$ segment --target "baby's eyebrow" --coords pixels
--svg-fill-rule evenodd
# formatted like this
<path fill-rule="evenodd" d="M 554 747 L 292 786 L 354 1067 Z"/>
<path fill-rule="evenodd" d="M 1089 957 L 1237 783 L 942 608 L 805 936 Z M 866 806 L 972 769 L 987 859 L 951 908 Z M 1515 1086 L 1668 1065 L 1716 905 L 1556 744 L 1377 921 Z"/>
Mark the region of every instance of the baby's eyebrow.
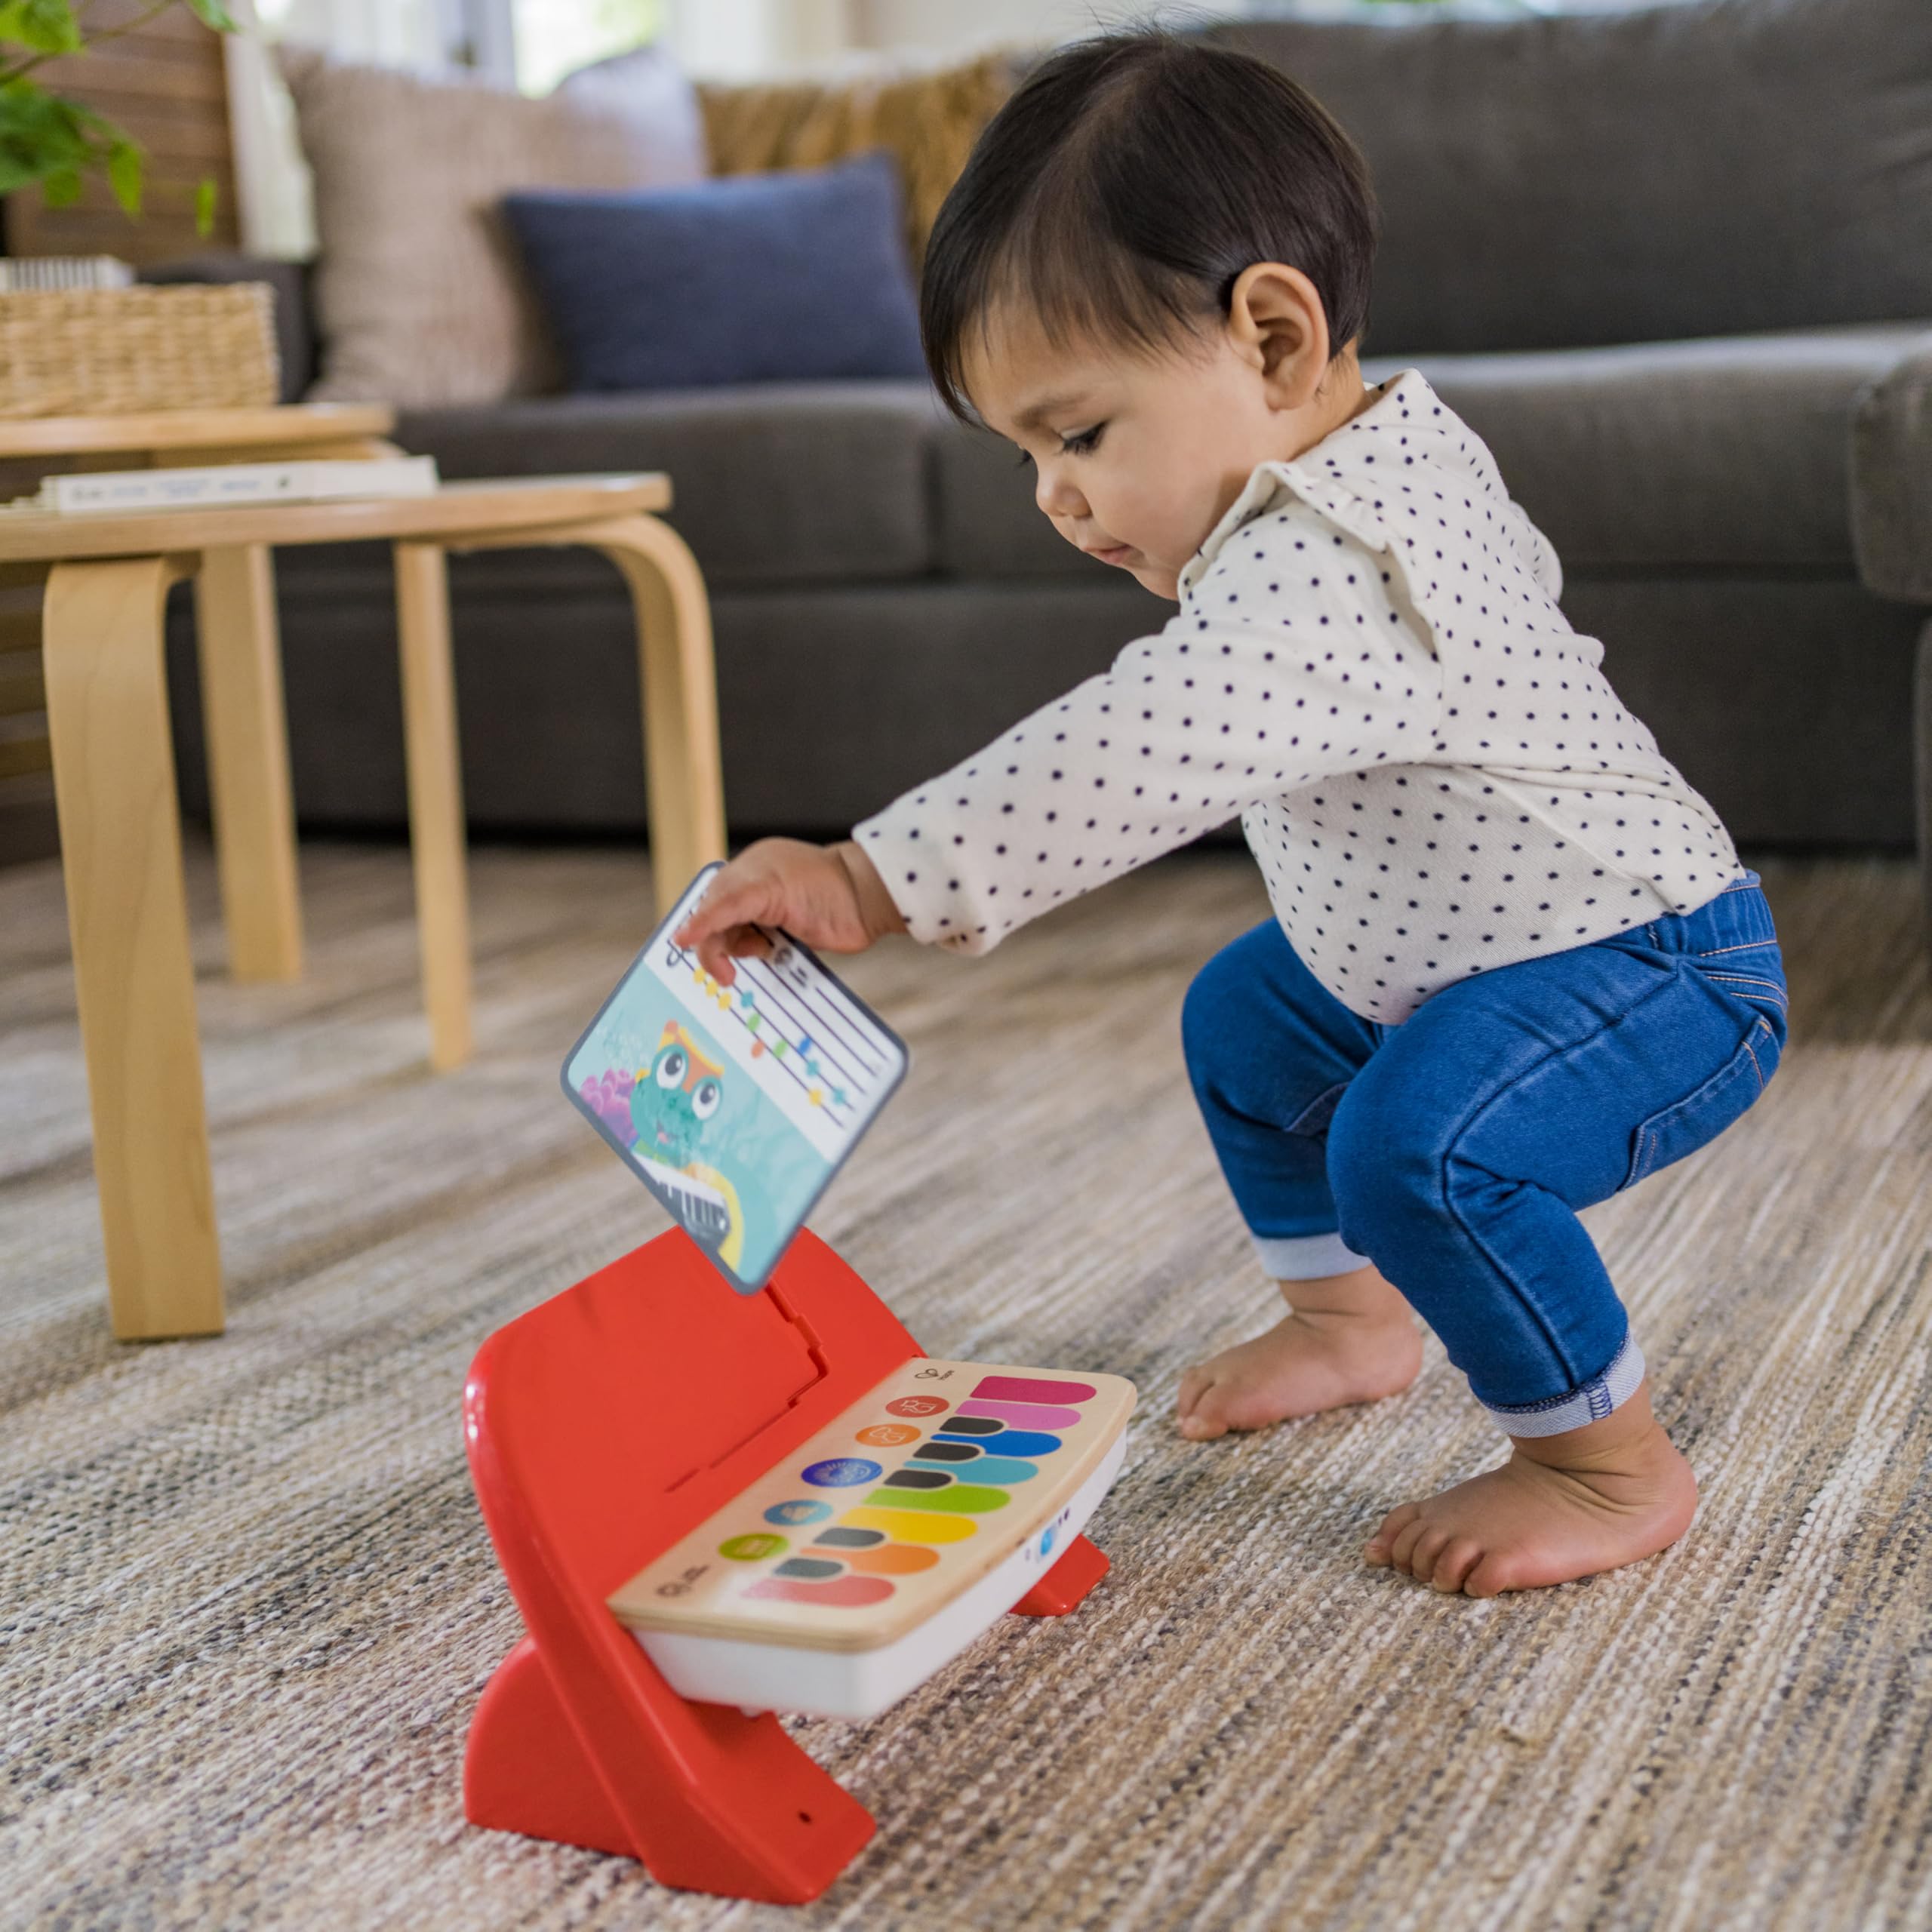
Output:
<path fill-rule="evenodd" d="M 1013 420 L 1015 427 L 1023 429 L 1044 428 L 1051 418 L 1072 414 L 1075 405 L 1084 400 L 1084 392 L 1075 392 L 1043 398 L 1017 413 Z"/>

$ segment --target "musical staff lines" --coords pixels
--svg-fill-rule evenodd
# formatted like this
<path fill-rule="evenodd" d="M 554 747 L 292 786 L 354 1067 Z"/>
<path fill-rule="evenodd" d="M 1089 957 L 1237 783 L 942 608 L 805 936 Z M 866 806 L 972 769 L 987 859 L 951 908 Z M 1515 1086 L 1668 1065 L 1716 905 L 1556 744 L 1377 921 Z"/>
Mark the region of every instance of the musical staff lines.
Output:
<path fill-rule="evenodd" d="M 700 997 L 734 1020 L 746 1037 L 752 1060 L 766 1059 L 797 1088 L 798 1096 L 841 1133 L 862 1122 L 891 1064 L 865 1017 L 782 937 L 773 934 L 775 949 L 770 959 L 740 958 L 736 962 L 737 985 L 725 988 L 666 935 L 662 966 L 666 974 L 688 973 Z"/>

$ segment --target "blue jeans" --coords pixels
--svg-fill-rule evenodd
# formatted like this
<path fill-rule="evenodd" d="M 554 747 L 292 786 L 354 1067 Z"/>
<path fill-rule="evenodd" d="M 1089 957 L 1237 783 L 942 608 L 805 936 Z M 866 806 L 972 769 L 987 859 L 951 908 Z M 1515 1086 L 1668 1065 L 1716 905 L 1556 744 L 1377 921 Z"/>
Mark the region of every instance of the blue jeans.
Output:
<path fill-rule="evenodd" d="M 1770 913 L 1755 874 L 1746 874 L 1704 906 L 1586 946 L 1507 966 L 1444 989 L 1398 1026 L 1359 1017 L 1315 980 L 1271 920 L 1209 961 L 1187 994 L 1182 1028 L 1189 1075 L 1225 1174 L 1269 1273 L 1288 1282 L 1343 1272 L 1370 1260 L 1423 1315 L 1481 1400 L 1512 1435 L 1553 1435 L 1601 1417 L 1636 1390 L 1644 1368 L 1624 1309 L 1577 1212 L 1704 1146 L 1749 1108 L 1777 1068 L 1786 1034 L 1785 980 Z"/>

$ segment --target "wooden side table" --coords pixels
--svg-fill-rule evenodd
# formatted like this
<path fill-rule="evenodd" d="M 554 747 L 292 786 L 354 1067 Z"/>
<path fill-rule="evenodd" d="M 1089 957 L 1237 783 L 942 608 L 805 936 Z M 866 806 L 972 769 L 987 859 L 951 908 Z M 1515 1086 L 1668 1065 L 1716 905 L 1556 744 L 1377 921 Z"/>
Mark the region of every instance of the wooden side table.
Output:
<path fill-rule="evenodd" d="M 198 644 L 215 841 L 230 971 L 239 980 L 287 983 L 300 977 L 302 947 L 295 839 L 272 561 L 264 544 L 205 548 L 195 581 Z M 0 420 L 0 463 L 23 469 L 164 467 L 304 458 L 359 459 L 398 453 L 389 441 L 395 411 L 385 404 L 308 405 Z"/>
<path fill-rule="evenodd" d="M 218 1333 L 223 1316 L 163 659 L 164 607 L 169 584 L 204 568 L 209 555 L 276 546 L 385 539 L 395 544 L 411 820 L 424 989 L 435 1066 L 458 1065 L 471 1051 L 469 964 L 464 838 L 444 552 L 448 549 L 573 543 L 600 549 L 620 566 L 632 591 L 640 636 L 653 872 L 664 904 L 701 866 L 724 855 L 724 831 L 709 615 L 700 573 L 685 545 L 656 515 L 671 499 L 665 477 L 554 478 L 454 485 L 425 497 L 122 515 L 0 515 L 0 562 L 50 565 L 43 611 L 47 702 L 114 1330 L 123 1339 Z M 278 705 L 266 723 L 281 732 Z"/>

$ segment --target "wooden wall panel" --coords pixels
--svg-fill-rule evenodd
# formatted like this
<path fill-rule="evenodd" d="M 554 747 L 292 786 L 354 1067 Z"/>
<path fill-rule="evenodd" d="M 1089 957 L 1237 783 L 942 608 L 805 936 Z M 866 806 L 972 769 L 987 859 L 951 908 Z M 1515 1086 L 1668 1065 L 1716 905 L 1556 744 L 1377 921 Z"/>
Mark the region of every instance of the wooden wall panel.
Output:
<path fill-rule="evenodd" d="M 48 210 L 36 187 L 5 198 L 5 252 L 21 256 L 110 254 L 142 266 L 238 243 L 239 229 L 221 39 L 178 7 L 87 53 L 47 63 L 38 76 L 53 91 L 82 101 L 122 126 L 146 152 L 146 208 L 140 220 L 130 220 L 100 183 L 89 182 L 79 202 L 68 209 Z M 45 717 L 38 709 L 38 592 L 0 586 L 0 866 L 49 856 L 58 848 L 46 760 Z M 91 0 L 85 16 L 91 32 L 129 25 L 146 10 L 150 0 Z M 213 232 L 203 238 L 194 226 L 197 186 L 205 177 L 215 180 L 218 198 Z M 45 463 L 0 472 L 0 497 L 30 489 Z"/>
<path fill-rule="evenodd" d="M 179 7 L 85 53 L 49 63 L 38 75 L 51 89 L 85 103 L 118 124 L 147 152 L 146 209 L 138 222 L 124 216 L 102 183 L 89 182 L 79 202 L 66 210 L 48 210 L 35 188 L 6 198 L 5 252 L 16 255 L 111 254 L 142 266 L 238 242 L 238 214 L 221 38 Z M 130 23 L 146 11 L 145 0 L 94 0 L 85 14 L 89 30 L 109 29 Z M 218 198 L 214 230 L 205 238 L 196 233 L 194 217 L 196 186 L 205 177 L 216 181 Z"/>

